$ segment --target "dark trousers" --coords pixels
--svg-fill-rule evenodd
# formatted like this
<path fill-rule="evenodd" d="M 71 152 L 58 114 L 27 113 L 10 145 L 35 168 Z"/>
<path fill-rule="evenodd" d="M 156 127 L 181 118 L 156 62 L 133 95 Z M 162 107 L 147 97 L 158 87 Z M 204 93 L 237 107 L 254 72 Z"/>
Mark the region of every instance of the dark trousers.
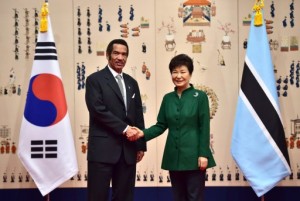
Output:
<path fill-rule="evenodd" d="M 174 201 L 204 201 L 204 197 L 205 179 L 206 171 L 194 170 L 190 171 L 170 171 L 170 177 L 172 186 L 172 190 L 174 198 Z"/>
<path fill-rule="evenodd" d="M 88 162 L 88 182 L 87 186 L 88 194 L 88 201 L 108 201 L 109 197 L 110 181 L 112 185 L 112 201 L 133 201 L 134 197 L 135 178 L 136 170 L 136 164 L 129 165 L 125 162 L 123 153 L 119 161 L 115 164 L 111 164 L 96 162 Z"/>

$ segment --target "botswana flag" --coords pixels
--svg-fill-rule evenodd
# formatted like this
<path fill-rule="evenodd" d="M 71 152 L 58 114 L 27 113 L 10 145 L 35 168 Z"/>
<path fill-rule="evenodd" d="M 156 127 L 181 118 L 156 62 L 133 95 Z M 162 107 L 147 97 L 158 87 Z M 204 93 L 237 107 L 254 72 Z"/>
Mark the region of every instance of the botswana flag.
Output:
<path fill-rule="evenodd" d="M 254 26 L 253 16 L 252 19 L 248 41 L 243 73 L 239 93 L 231 145 L 231 152 L 234 159 L 258 197 L 263 195 L 274 187 L 280 181 L 291 173 L 284 131 L 279 107 L 279 103 L 276 89 L 274 72 L 267 35 L 265 23 L 261 26 Z"/>

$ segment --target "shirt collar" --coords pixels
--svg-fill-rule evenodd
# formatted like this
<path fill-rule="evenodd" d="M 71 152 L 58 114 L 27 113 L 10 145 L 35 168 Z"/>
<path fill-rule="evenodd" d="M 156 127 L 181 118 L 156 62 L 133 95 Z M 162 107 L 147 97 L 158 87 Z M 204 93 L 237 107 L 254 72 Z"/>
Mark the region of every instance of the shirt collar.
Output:
<path fill-rule="evenodd" d="M 181 92 L 183 93 L 182 94 L 187 92 L 193 90 L 194 88 L 193 84 L 191 84 L 190 83 L 190 87 Z M 177 93 L 177 87 L 174 87 L 174 92 Z"/>
<path fill-rule="evenodd" d="M 118 76 L 116 75 L 121 75 L 122 79 L 123 77 L 123 73 L 118 74 L 120 73 L 118 73 L 114 70 L 108 65 L 107 65 L 109 69 L 113 76 L 114 77 Z"/>

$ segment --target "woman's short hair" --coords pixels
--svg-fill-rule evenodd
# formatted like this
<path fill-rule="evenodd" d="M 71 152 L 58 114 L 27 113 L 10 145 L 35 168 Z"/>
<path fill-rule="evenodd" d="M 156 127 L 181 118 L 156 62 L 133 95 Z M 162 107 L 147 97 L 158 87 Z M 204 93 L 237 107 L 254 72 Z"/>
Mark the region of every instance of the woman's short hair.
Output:
<path fill-rule="evenodd" d="M 175 68 L 185 65 L 183 66 L 186 66 L 190 74 L 192 74 L 193 70 L 194 70 L 193 61 L 188 55 L 184 54 L 179 54 L 172 58 L 169 64 L 169 69 L 171 74 L 172 72 Z"/>

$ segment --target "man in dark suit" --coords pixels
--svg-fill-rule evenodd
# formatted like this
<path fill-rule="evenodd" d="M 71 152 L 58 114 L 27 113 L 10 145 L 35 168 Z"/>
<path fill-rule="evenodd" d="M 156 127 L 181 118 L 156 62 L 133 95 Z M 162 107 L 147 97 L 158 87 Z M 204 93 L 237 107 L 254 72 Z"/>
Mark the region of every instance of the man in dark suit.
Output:
<path fill-rule="evenodd" d="M 136 131 L 130 126 L 135 126 L 141 129 L 144 129 L 144 122 L 141 98 L 138 83 L 130 76 L 122 72 L 127 60 L 129 49 L 125 40 L 121 39 L 115 39 L 110 42 L 107 48 L 106 53 L 108 64 L 105 68 L 88 76 L 86 83 L 86 92 L 85 97 L 90 119 L 89 124 L 88 153 L 87 157 L 88 163 L 88 201 L 107 201 L 109 197 L 109 193 L 110 181 L 112 184 L 112 201 L 133 201 L 136 169 L 136 163 L 142 159 L 146 150 L 146 144 L 143 139 L 136 142 L 132 142 L 127 139 L 126 135 L 134 135 Z M 118 75 L 122 76 L 120 80 L 115 77 Z"/>

